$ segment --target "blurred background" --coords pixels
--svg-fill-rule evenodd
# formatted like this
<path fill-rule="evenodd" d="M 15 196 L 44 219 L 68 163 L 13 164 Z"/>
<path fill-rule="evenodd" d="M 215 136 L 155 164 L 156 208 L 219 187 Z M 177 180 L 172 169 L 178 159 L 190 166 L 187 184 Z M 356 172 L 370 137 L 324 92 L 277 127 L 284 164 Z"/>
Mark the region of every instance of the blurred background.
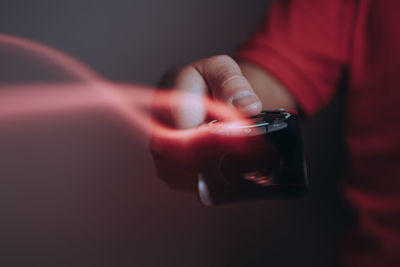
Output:
<path fill-rule="evenodd" d="M 172 191 L 156 177 L 147 145 L 132 137 L 112 115 L 102 110 L 43 119 L 39 121 L 10 122 L 0 126 L 0 266 L 335 266 L 342 236 L 351 223 L 351 216 L 340 195 L 338 181 L 345 164 L 346 152 L 344 147 L 342 118 L 345 99 L 339 94 L 330 105 L 305 124 L 304 131 L 310 183 L 310 190 L 306 198 L 286 200 L 273 200 L 205 208 L 199 203 L 196 194 Z M 108 79 L 155 86 L 165 71 L 172 67 L 217 54 L 232 54 L 265 15 L 269 0 L 205 0 L 201 1 L 175 0 L 166 1 L 156 0 L 71 1 L 38 0 L 34 1 L 0 1 L 0 33 L 30 38 L 61 50 L 77 58 Z"/>

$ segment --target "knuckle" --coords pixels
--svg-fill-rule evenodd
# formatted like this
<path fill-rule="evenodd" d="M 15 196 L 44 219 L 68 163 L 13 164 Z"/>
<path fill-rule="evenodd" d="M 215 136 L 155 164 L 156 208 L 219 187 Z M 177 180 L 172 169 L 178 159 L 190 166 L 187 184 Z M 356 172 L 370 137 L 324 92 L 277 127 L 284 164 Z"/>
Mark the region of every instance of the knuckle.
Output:
<path fill-rule="evenodd" d="M 182 76 L 187 75 L 195 71 L 194 67 L 190 64 L 191 65 L 187 65 L 179 69 L 178 76 Z"/>
<path fill-rule="evenodd" d="M 177 85 L 178 82 L 182 80 L 192 79 L 199 73 L 193 65 L 187 65 L 183 67 L 182 67 L 177 74 L 174 81 L 174 85 Z"/>
<path fill-rule="evenodd" d="M 236 63 L 230 56 L 223 54 L 219 55 L 218 55 L 208 58 L 210 61 L 210 62 L 218 64 L 235 64 L 236 66 Z"/>
<path fill-rule="evenodd" d="M 220 87 L 223 88 L 230 88 L 242 85 L 244 81 L 244 77 L 241 74 L 229 72 L 223 72 L 218 75 Z"/>

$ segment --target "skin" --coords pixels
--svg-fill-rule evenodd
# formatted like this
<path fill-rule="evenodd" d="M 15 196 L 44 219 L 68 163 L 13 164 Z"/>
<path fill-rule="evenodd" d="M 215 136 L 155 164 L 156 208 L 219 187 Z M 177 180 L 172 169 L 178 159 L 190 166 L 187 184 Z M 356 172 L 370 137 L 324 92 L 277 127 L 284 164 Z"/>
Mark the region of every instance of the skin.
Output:
<path fill-rule="evenodd" d="M 264 109 L 284 108 L 288 110 L 296 109 L 295 101 L 282 84 L 277 81 L 274 77 L 259 67 L 249 62 L 237 62 L 227 55 L 220 55 L 196 61 L 184 67 L 174 71 L 166 75 L 163 82 L 165 86 L 174 88 L 175 92 L 186 93 L 196 96 L 210 96 L 236 108 L 250 116 L 257 115 Z M 197 169 L 201 164 L 196 156 L 197 147 L 201 147 L 207 151 L 210 147 L 204 148 L 205 144 L 195 138 L 187 142 L 183 139 L 177 143 L 173 143 L 169 140 L 153 136 L 150 147 L 158 176 L 173 188 L 179 190 L 192 191 L 197 189 Z M 181 103 L 175 101 L 167 117 L 178 129 L 188 129 L 202 125 L 206 118 L 206 110 L 202 105 L 201 101 L 188 101 L 184 97 Z M 211 140 L 221 140 L 220 145 L 225 138 L 223 134 L 220 139 L 216 136 Z M 210 156 L 207 153 L 205 159 Z"/>
<path fill-rule="evenodd" d="M 178 91 L 191 93 L 200 96 L 209 94 L 214 98 L 218 99 L 234 107 L 239 109 L 250 116 L 259 114 L 262 109 L 267 109 L 284 108 L 288 110 L 292 110 L 296 109 L 296 105 L 295 101 L 285 87 L 270 74 L 256 65 L 249 62 L 242 61 L 238 62 L 225 54 L 216 56 L 196 61 L 182 68 L 177 75 L 173 87 Z M 201 109 L 197 109 L 196 112 L 188 112 L 188 109 L 181 105 L 172 111 L 176 127 L 183 129 L 195 127 L 203 123 L 205 116 Z"/>

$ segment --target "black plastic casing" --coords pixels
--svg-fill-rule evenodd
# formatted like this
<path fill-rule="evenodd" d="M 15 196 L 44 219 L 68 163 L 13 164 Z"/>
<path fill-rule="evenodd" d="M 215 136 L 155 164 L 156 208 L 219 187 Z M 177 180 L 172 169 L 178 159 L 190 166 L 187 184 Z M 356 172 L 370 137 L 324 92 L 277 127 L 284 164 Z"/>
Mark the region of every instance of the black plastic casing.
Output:
<path fill-rule="evenodd" d="M 238 202 L 264 199 L 296 197 L 304 195 L 307 187 L 307 177 L 300 123 L 297 114 L 282 110 L 272 111 L 265 110 L 259 115 L 251 118 L 255 124 L 246 126 L 242 129 L 252 129 L 256 134 L 250 137 L 246 137 L 249 145 L 246 150 L 239 153 L 228 147 L 214 157 L 210 156 L 210 160 L 203 164 L 198 174 L 198 191 L 201 202 L 207 206 Z M 241 140 L 232 140 L 236 142 Z"/>

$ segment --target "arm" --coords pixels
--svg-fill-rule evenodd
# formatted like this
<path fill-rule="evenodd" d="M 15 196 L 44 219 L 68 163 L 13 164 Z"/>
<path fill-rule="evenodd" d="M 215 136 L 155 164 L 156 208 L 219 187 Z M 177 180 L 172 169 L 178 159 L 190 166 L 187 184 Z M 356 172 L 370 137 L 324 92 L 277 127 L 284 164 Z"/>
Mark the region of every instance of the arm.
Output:
<path fill-rule="evenodd" d="M 295 101 L 282 85 L 271 75 L 254 64 L 242 61 L 239 64 L 229 57 L 224 55 L 204 59 L 194 62 L 164 77 L 164 84 L 173 87 L 175 91 L 189 93 L 201 96 L 210 96 L 238 109 L 250 116 L 259 114 L 262 109 L 270 109 L 279 108 L 292 109 L 296 108 Z M 193 160 L 192 153 L 195 147 L 185 147 L 186 142 L 182 142 L 182 146 L 154 135 L 151 140 L 150 147 L 158 176 L 173 188 L 178 190 L 191 191 L 197 189 L 197 177 L 196 160 Z M 193 128 L 203 123 L 206 117 L 205 107 L 199 107 L 201 102 L 172 104 L 170 115 L 176 127 L 182 129 Z"/>
<path fill-rule="evenodd" d="M 274 1 L 269 11 L 268 19 L 258 27 L 254 34 L 241 48 L 236 55 L 243 61 L 236 62 L 228 56 L 217 56 L 193 62 L 185 67 L 179 72 L 173 85 L 175 90 L 194 93 L 202 96 L 209 95 L 245 112 L 249 116 L 256 115 L 263 109 L 270 109 L 279 108 L 292 109 L 301 108 L 302 112 L 307 116 L 314 114 L 317 110 L 329 102 L 334 93 L 343 69 L 347 66 L 351 49 L 351 43 L 355 14 L 353 1 L 324 1 L 304 0 L 302 1 Z M 191 128 L 200 125 L 205 119 L 205 110 L 197 107 L 194 113 L 193 108 L 175 103 L 175 108 L 171 114 L 178 128 Z M 183 162 L 186 157 L 181 157 L 178 162 Z M 171 159 L 171 153 L 165 157 Z"/>

